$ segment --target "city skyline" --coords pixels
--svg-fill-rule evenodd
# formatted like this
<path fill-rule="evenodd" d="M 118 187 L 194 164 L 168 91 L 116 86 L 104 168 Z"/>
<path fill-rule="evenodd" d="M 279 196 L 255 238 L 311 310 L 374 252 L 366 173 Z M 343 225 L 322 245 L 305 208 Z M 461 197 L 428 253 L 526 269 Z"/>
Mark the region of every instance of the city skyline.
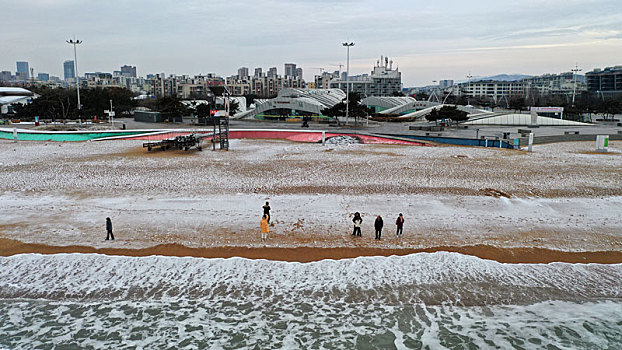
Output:
<path fill-rule="evenodd" d="M 154 73 L 189 75 L 215 73 L 224 77 L 235 74 L 240 67 L 267 69 L 276 66 L 282 76 L 284 63 L 293 62 L 303 69 L 305 81 L 311 81 L 320 68 L 331 72 L 339 69 L 338 64 L 345 64 L 346 51 L 340 46 L 344 39 L 355 42 L 350 59 L 351 75 L 369 73 L 380 54 L 391 56 L 402 73 L 404 86 L 429 85 L 440 79 L 466 80 L 466 75 L 484 76 L 502 73 L 535 75 L 570 71 L 577 63 L 585 71 L 622 64 L 622 32 L 618 25 L 622 20 L 622 4 L 608 0 L 582 1 L 525 1 L 519 4 L 499 4 L 489 0 L 466 5 L 456 0 L 439 5 L 420 2 L 396 1 L 383 6 L 370 1 L 352 2 L 269 1 L 259 6 L 250 1 L 240 1 L 233 4 L 207 3 L 196 1 L 133 3 L 84 3 L 74 0 L 45 1 L 35 0 L 16 3 L 0 0 L 0 4 L 7 11 L 3 26 L 8 37 L 0 63 L 0 70 L 15 70 L 15 61 L 27 61 L 36 72 L 62 77 L 62 63 L 73 58 L 72 47 L 64 41 L 74 37 L 83 41 L 78 50 L 79 72 L 113 71 L 126 64 L 136 66 L 139 76 Z"/>

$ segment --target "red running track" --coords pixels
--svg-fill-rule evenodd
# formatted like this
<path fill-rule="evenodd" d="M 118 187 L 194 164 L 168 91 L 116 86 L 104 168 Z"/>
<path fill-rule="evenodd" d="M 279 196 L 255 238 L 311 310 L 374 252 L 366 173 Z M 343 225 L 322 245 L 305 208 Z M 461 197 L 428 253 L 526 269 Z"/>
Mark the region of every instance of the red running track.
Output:
<path fill-rule="evenodd" d="M 322 141 L 322 132 L 308 131 L 270 130 L 230 130 L 230 139 L 282 139 L 299 142 L 304 142 L 317 143 Z M 365 144 L 383 144 L 406 145 L 428 146 L 430 145 L 422 142 L 397 139 L 387 137 L 375 136 L 347 133 L 333 133 L 325 132 L 326 139 L 337 136 L 348 136 L 356 138 Z M 131 136 L 119 138 L 114 138 L 120 140 L 145 140 L 154 141 L 172 138 L 178 136 L 192 134 L 192 131 L 184 131 L 182 132 L 171 132 L 151 134 L 146 134 L 135 136 Z"/>

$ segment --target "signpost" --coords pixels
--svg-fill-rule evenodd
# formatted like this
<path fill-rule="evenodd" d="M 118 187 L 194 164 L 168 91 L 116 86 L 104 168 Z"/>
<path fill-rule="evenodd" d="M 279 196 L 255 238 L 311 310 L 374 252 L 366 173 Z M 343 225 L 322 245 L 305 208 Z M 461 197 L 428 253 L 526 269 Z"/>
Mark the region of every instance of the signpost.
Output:
<path fill-rule="evenodd" d="M 109 121 L 111 122 L 113 129 L 114 127 L 114 119 L 115 113 L 113 110 L 112 100 L 110 100 L 110 110 L 104 110 L 104 113 L 108 114 L 109 118 Z"/>
<path fill-rule="evenodd" d="M 113 117 L 115 116 L 115 112 L 113 111 L 108 110 L 104 110 L 104 113 L 107 114 L 108 114 L 110 122 L 111 122 L 113 127 L 114 127 L 114 122 Z"/>
<path fill-rule="evenodd" d="M 608 152 L 609 135 L 597 135 L 596 142 L 596 151 L 599 152 Z"/>
<path fill-rule="evenodd" d="M 531 110 L 532 115 L 540 113 L 552 114 L 556 117 L 559 116 L 559 119 L 563 119 L 563 117 L 564 107 L 530 107 L 530 112 Z M 535 125 L 533 122 L 532 120 L 532 124 Z"/>

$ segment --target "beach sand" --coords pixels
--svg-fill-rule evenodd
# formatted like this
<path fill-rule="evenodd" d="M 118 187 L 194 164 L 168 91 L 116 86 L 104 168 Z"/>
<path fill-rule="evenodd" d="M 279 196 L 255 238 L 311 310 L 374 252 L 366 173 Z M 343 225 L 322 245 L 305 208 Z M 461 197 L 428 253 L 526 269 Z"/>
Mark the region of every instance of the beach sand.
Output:
<path fill-rule="evenodd" d="M 185 257 L 222 258 L 240 257 L 251 259 L 261 259 L 294 262 L 309 262 L 330 259 L 345 259 L 363 256 L 399 256 L 424 252 L 428 253 L 439 252 L 455 252 L 504 263 L 546 263 L 557 262 L 615 264 L 622 263 L 622 252 L 614 251 L 569 252 L 542 248 L 503 248 L 484 245 L 468 246 L 440 246 L 421 249 L 403 248 L 396 248 L 392 249 L 369 247 L 350 247 L 330 248 L 308 247 L 303 246 L 287 248 L 281 247 L 271 247 L 269 242 L 263 247 L 222 246 L 218 247 L 188 247 L 177 244 L 164 244 L 138 249 L 110 248 L 96 248 L 89 246 L 55 246 L 20 242 L 15 240 L 0 238 L 0 256 L 8 256 L 29 253 L 49 254 L 72 253 L 84 253 L 129 256 L 146 256 L 155 255 Z"/>
<path fill-rule="evenodd" d="M 146 152 L 140 142 L 122 141 L 72 143 L 31 142 L 0 142 L 0 177 L 3 181 L 0 203 L 0 254 L 81 252 L 121 255 L 157 255 L 215 257 L 242 257 L 301 262 L 375 255 L 401 255 L 419 252 L 453 251 L 497 261 L 547 263 L 552 261 L 619 263 L 622 250 L 622 170 L 622 158 L 612 143 L 610 154 L 591 153 L 593 142 L 581 142 L 535 146 L 533 152 L 461 147 L 421 147 L 374 145 L 340 145 L 326 146 L 269 140 L 233 140 L 230 152 Z M 259 241 L 259 219 L 264 201 L 271 201 L 274 225 L 267 246 Z M 351 216 L 358 210 L 363 216 L 363 238 L 350 237 Z M 373 241 L 373 217 L 382 214 L 386 225 L 382 241 Z M 394 218 L 402 211 L 406 218 L 404 237 L 394 237 Z M 104 225 L 105 216 L 112 217 L 117 241 L 106 243 Z"/>

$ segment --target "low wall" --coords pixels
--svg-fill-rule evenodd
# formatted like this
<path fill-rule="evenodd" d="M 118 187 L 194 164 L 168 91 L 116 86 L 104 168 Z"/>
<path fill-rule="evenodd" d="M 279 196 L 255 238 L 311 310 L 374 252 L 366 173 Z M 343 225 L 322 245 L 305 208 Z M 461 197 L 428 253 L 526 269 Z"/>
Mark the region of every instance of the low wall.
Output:
<path fill-rule="evenodd" d="M 143 130 L 103 131 L 94 132 L 86 131 L 42 131 L 18 129 L 18 141 L 57 141 L 62 142 L 66 141 L 111 140 L 135 140 L 156 141 L 194 133 L 211 134 L 214 129 L 151 129 Z M 269 129 L 231 129 L 229 137 L 233 139 L 281 139 L 299 142 L 322 142 L 322 131 L 314 130 L 291 130 Z M 388 144 L 425 146 L 425 142 L 394 137 L 387 135 L 325 132 L 325 138 L 329 138 L 337 136 L 349 136 L 358 138 L 363 144 Z M 0 139 L 13 139 L 13 129 L 0 128 Z"/>
<path fill-rule="evenodd" d="M 144 122 L 159 123 L 163 122 L 166 118 L 165 116 L 158 112 L 139 111 L 135 111 L 134 114 L 134 119 L 135 121 Z"/>
<path fill-rule="evenodd" d="M 74 141 L 85 141 L 111 137 L 112 136 L 130 136 L 140 134 L 145 134 L 145 130 L 103 131 L 42 131 L 18 129 L 18 140 L 23 141 L 56 141 L 61 142 L 65 141 L 69 142 Z M 5 139 L 14 140 L 13 129 L 2 128 L 0 131 L 0 139 Z"/>
<path fill-rule="evenodd" d="M 505 141 L 489 139 L 487 143 L 482 139 L 458 138 L 449 137 L 431 136 L 405 135 L 401 134 L 383 134 L 383 135 L 402 138 L 406 138 L 416 140 L 429 141 L 443 144 L 447 144 L 469 146 L 494 147 L 499 148 L 499 142 L 501 142 L 501 148 L 514 148 L 511 144 Z"/>

